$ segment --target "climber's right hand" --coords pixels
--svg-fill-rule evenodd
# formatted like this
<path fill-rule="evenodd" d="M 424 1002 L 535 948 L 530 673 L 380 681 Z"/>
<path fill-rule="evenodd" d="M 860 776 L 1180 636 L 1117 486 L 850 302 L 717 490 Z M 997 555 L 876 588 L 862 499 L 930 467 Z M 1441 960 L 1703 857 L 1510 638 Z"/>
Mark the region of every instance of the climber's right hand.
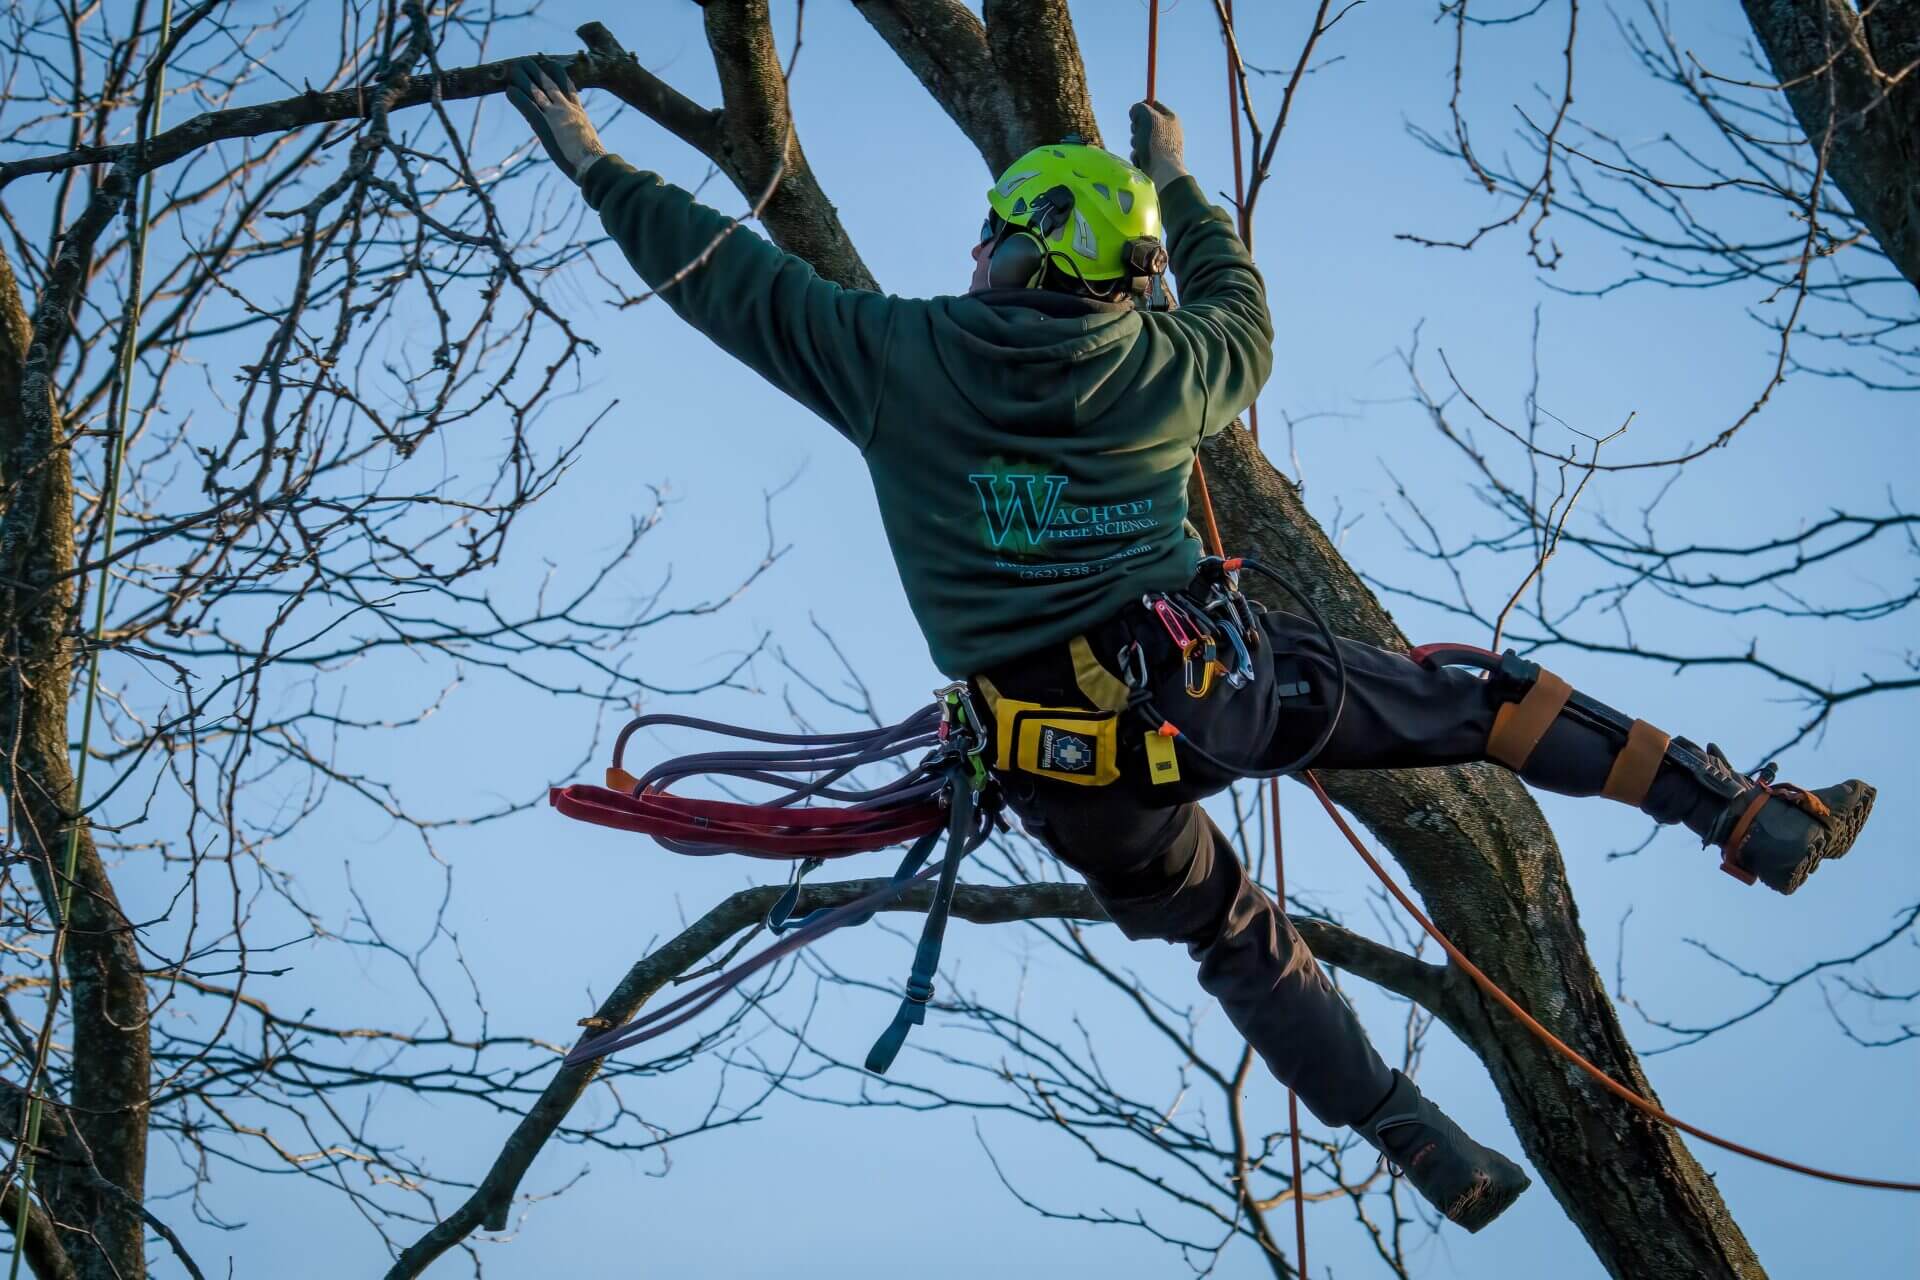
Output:
<path fill-rule="evenodd" d="M 1178 118 L 1170 109 L 1155 101 L 1141 101 L 1130 109 L 1131 135 L 1131 164 L 1147 173 L 1159 188 L 1187 174 L 1183 156 L 1183 131 Z"/>

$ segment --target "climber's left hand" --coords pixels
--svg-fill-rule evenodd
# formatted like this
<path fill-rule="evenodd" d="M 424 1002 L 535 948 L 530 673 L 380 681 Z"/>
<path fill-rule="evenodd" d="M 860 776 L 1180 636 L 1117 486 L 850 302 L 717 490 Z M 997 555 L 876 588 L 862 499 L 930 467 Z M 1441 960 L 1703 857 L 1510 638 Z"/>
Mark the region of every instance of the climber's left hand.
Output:
<path fill-rule="evenodd" d="M 577 183 L 590 165 L 607 153 L 588 117 L 578 93 L 563 67 L 549 59 L 525 58 L 514 64 L 505 96 L 527 120 L 555 164 Z"/>

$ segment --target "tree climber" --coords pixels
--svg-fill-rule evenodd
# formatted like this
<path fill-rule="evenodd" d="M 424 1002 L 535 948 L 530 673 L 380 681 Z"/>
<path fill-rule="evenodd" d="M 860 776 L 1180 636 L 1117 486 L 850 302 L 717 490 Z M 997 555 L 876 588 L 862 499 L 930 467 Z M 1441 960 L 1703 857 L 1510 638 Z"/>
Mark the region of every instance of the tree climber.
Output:
<path fill-rule="evenodd" d="M 1726 869 L 1789 894 L 1825 859 L 1844 855 L 1868 815 L 1875 791 L 1857 779 L 1811 792 L 1736 772 L 1723 757 L 1636 721 L 1614 734 L 1577 711 L 1590 703 L 1549 672 L 1511 658 L 1487 679 L 1341 638 L 1337 657 L 1318 627 L 1290 613 L 1247 608 L 1226 562 L 1204 556 L 1185 499 L 1198 445 L 1251 405 L 1271 370 L 1273 334 L 1262 281 L 1225 211 L 1211 207 L 1184 168 L 1179 120 L 1157 102 L 1132 107 L 1132 163 L 1072 140 L 1029 151 L 990 188 L 967 294 L 914 300 L 840 287 L 674 186 L 605 152 L 563 69 L 527 60 L 507 93 L 641 276 L 679 315 L 844 434 L 866 457 L 893 556 L 937 667 L 972 683 L 994 728 L 993 772 L 1029 831 L 1082 876 L 1124 934 L 1187 944 L 1202 984 L 1271 1069 L 1327 1126 L 1352 1126 L 1448 1218 L 1474 1231 L 1495 1219 L 1530 1183 L 1516 1164 L 1473 1141 L 1378 1054 L 1283 913 L 1257 885 L 1198 803 L 1239 776 L 1308 755 L 1323 768 L 1403 768 L 1494 760 L 1550 792 L 1619 798 L 1722 849 Z M 1178 710 L 1178 735 L 1138 718 L 1141 705 Z M 1163 302 L 1168 261 L 1183 295 L 1177 310 Z"/>

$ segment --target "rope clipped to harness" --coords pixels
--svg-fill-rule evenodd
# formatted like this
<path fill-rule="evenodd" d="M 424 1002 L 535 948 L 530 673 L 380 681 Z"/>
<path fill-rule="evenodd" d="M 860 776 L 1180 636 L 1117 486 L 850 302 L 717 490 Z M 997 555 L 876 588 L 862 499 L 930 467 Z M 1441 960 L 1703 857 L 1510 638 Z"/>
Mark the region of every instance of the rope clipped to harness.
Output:
<path fill-rule="evenodd" d="M 1209 752 L 1164 715 L 1152 697 L 1150 676 L 1138 643 L 1122 653 L 1122 677 L 1129 687 L 1128 708 L 1139 713 L 1160 736 L 1183 744 L 1189 753 L 1216 769 L 1250 779 L 1286 777 L 1304 770 L 1318 757 L 1338 727 L 1348 695 L 1349 675 L 1345 658 L 1335 634 L 1312 600 L 1278 572 L 1253 558 L 1210 556 L 1201 562 L 1201 571 L 1216 573 L 1230 596 L 1239 597 L 1238 572 L 1248 569 L 1279 586 L 1299 604 L 1320 635 L 1336 671 L 1335 691 L 1326 721 L 1316 739 L 1295 759 L 1273 769 L 1246 762 L 1225 761 Z M 1196 691 L 1190 680 L 1189 691 L 1203 697 L 1204 688 Z"/>
<path fill-rule="evenodd" d="M 677 715 L 638 716 L 620 732 L 605 787 L 581 784 L 552 789 L 549 802 L 566 816 L 648 835 L 673 852 L 696 856 L 736 853 L 796 863 L 788 887 L 769 911 L 764 924 L 781 941 L 643 1017 L 582 1040 L 566 1057 L 568 1065 L 588 1062 L 663 1034 L 696 1017 L 755 974 L 835 930 L 864 923 L 899 900 L 914 884 L 939 876 L 900 1011 L 869 1054 L 869 1069 L 882 1073 L 891 1065 L 912 1026 L 924 1023 L 961 861 L 1004 824 L 982 757 L 987 736 L 963 684 L 940 689 L 939 700 L 892 726 L 841 734 L 778 734 Z M 799 913 L 803 877 L 825 861 L 911 840 L 911 847 L 884 886 L 844 906 Z M 636 778 L 623 768 L 626 746 L 638 730 L 659 725 L 685 727 L 771 745 L 774 749 L 717 751 L 674 758 Z M 774 797 L 756 804 L 699 800 L 669 792 L 668 786 L 700 775 L 775 787 Z M 881 787 L 862 787 L 851 780 L 855 770 L 918 751 L 927 753 Z M 925 865 L 945 835 L 946 857 L 933 867 Z M 809 800 L 839 801 L 838 805 L 804 804 Z"/>
<path fill-rule="evenodd" d="M 697 856 L 731 853 L 770 859 L 829 859 L 880 849 L 913 839 L 941 825 L 941 780 L 935 759 L 944 749 L 944 705 L 936 702 L 890 727 L 836 734 L 780 734 L 672 714 L 646 715 L 630 721 L 617 737 L 606 786 L 576 784 L 552 790 L 549 801 L 568 817 L 649 835 L 674 852 Z M 668 760 L 636 779 L 623 767 L 626 748 L 636 731 L 659 726 L 682 727 L 775 746 L 779 749 L 711 751 Z M 772 786 L 776 794 L 757 804 L 707 800 L 673 794 L 669 787 L 697 776 Z M 857 769 L 917 751 L 933 753 L 882 786 L 862 789 L 848 780 Z M 833 805 L 805 804 L 812 799 L 837 802 Z"/>

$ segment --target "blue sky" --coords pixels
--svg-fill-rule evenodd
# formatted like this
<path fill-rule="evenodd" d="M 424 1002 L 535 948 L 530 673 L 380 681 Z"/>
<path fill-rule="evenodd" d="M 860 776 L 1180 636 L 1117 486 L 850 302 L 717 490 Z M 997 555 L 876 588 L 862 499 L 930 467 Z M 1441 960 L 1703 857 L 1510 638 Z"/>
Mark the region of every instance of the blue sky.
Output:
<path fill-rule="evenodd" d="M 1729 293 L 1624 292 L 1602 303 L 1549 292 L 1512 232 L 1468 255 L 1413 247 L 1396 233 L 1461 234 L 1487 219 L 1480 193 L 1405 131 L 1445 117 L 1450 34 L 1425 7 L 1379 2 L 1354 10 L 1326 41 L 1261 202 L 1256 246 L 1276 314 L 1276 372 L 1261 403 L 1271 442 L 1282 414 L 1336 414 L 1302 427 L 1297 452 L 1310 506 L 1364 573 L 1418 589 L 1437 588 L 1435 566 L 1407 553 L 1392 523 L 1396 475 L 1449 534 L 1485 527 L 1465 469 L 1412 403 L 1399 358 L 1418 327 L 1486 403 L 1517 416 L 1528 384 L 1528 334 L 1541 308 L 1541 404 L 1585 431 L 1637 416 L 1623 456 L 1653 457 L 1709 435 L 1751 401 L 1771 361 L 1766 336 Z M 1043 1222 L 1002 1190 L 982 1143 L 1024 1191 L 1063 1210 L 1155 1206 L 1049 1134 L 989 1117 L 837 1109 L 780 1101 L 757 1122 L 676 1146 L 665 1178 L 653 1162 L 565 1147 L 544 1154 L 522 1190 L 547 1192 L 588 1170 L 564 1195 L 525 1207 L 513 1241 L 482 1250 L 489 1275 L 810 1276 L 1097 1274 L 1131 1278 L 1179 1274 L 1180 1257 L 1135 1231 Z M 601 342 L 584 390 L 550 417 L 557 438 L 617 401 L 558 495 L 533 514 L 496 589 L 522 592 L 545 560 L 567 565 L 609 546 L 658 484 L 674 503 L 615 587 L 637 601 L 669 570 L 681 600 L 723 590 L 760 556 L 764 492 L 786 486 L 773 511 L 786 557 L 719 617 L 641 642 L 641 669 L 657 684 L 696 682 L 770 631 L 803 668 L 831 670 L 813 619 L 832 632 L 890 714 L 919 706 L 936 680 L 890 567 L 859 457 L 821 424 L 730 363 L 657 304 L 617 313 L 585 277 L 555 294 Z M 1881 811 L 1859 851 L 1792 900 L 1736 886 L 1682 832 L 1665 832 L 1638 858 L 1606 859 L 1644 834 L 1619 808 L 1547 798 L 1599 970 L 1662 1017 L 1714 1017 L 1752 994 L 1681 941 L 1691 937 L 1769 973 L 1851 950 L 1919 896 L 1911 696 L 1862 700 L 1782 761 L 1784 776 L 1817 785 L 1858 774 L 1882 785 Z M 636 956 L 730 890 L 770 878 L 757 864 L 680 861 L 644 843 L 537 812 L 446 839 L 455 888 L 449 914 L 495 1027 L 561 1037 Z M 883 286 L 910 295 L 960 290 L 989 175 L 966 142 L 849 5 L 812 4 L 793 91 L 808 157 Z M 1812 1163 L 1909 1177 L 1920 1115 L 1914 1044 L 1871 1052 L 1844 1041 L 1810 988 L 1734 1032 L 1646 1062 L 1665 1104 L 1702 1125 Z M 1735 442 L 1691 469 L 1662 512 L 1671 539 L 1734 542 L 1779 532 L 1832 506 L 1914 502 L 1913 401 L 1800 377 Z M 581 705 L 482 680 L 422 729 L 362 750 L 423 811 L 469 813 L 560 780 L 595 727 Z M 1912 1208 L 1889 1194 L 1834 1189 L 1697 1147 L 1774 1276 L 1906 1274 L 1920 1251 Z M 218 1203 L 250 1229 L 226 1233 L 174 1216 L 204 1266 L 279 1277 L 368 1274 L 385 1254 L 340 1198 L 301 1182 L 224 1177 Z M 1081 975 L 1015 928 L 955 926 L 947 960 L 961 987 L 1008 1000 L 1019 983 L 1030 1015 L 1093 1027 L 1104 1058 L 1158 1090 L 1179 1067 Z M 1565 653 L 1548 659 L 1580 686 L 1678 732 L 1755 752 L 1787 736 L 1798 710 L 1741 671 L 1689 673 Z M 427 927 L 441 872 L 383 820 L 342 803 L 288 841 L 281 860 L 346 920 L 345 875 L 404 932 Z M 1539 1185 L 1496 1227 L 1475 1237 L 1449 1229 L 1419 1252 L 1419 1274 L 1441 1277 L 1602 1274 L 1552 1197 Z M 1187 120 L 1190 167 L 1210 192 L 1228 186 L 1221 53 L 1208 4 L 1179 0 L 1163 16 L 1159 95 Z M 506 34 L 524 49 L 571 49 L 576 24 L 599 17 L 658 73 L 698 100 L 718 101 L 694 5 L 651 5 L 639 16 L 557 1 Z M 374 959 L 350 971 L 341 947 L 297 950 L 274 998 L 368 1021 L 407 1016 L 415 997 Z M 1076 7 L 1094 102 L 1111 145 L 1142 85 L 1144 5 L 1108 0 Z M 392 1131 L 444 1178 L 478 1177 L 511 1127 L 509 1118 L 385 1096 Z M 1291 886 L 1373 932 L 1367 875 L 1293 787 L 1286 794 Z M 1628 136 L 1653 137 L 1671 105 L 1630 67 L 1598 15 L 1579 71 L 1582 106 Z M 1555 72 L 1556 31 L 1534 26 L 1488 36 L 1480 138 L 1502 139 L 1511 101 Z M 1797 627 L 1761 620 L 1765 650 L 1826 676 L 1884 664 L 1903 649 L 1886 629 Z M 1518 1155 L 1493 1091 L 1469 1052 L 1435 1029 L 1421 1079 L 1475 1134 Z M 705 160 L 630 112 L 606 128 L 608 147 L 687 186 L 702 180 Z M 813 1027 L 823 1042 L 856 1056 L 888 1016 L 885 998 L 828 988 Z M 1370 1249 L 1343 1206 L 1312 1208 L 1313 1274 L 1374 1275 Z M 1725 649 L 1756 633 L 1742 621 L 1672 607 L 1642 619 L 1676 650 Z M 825 944 L 834 967 L 886 983 L 903 973 L 909 944 L 872 929 Z M 1104 950 L 1177 1004 L 1189 1001 L 1192 964 L 1169 947 L 1121 947 L 1108 930 Z M 778 725 L 791 676 L 762 659 L 754 692 L 706 699 L 696 712 Z M 1559 218 L 1562 284 L 1600 283 L 1620 269 L 1619 250 Z M 1247 4 L 1241 40 L 1251 62 L 1291 65 L 1298 15 Z M 1689 48 L 1731 61 L 1744 26 L 1737 6 L 1721 2 L 1687 15 Z M 716 1081 L 699 1070 L 632 1087 L 662 1120 L 697 1111 Z M 373 706 L 417 703 L 421 672 L 396 660 L 371 663 L 353 693 Z M 1912 582 L 1912 551 L 1897 547 L 1847 562 L 1863 589 Z M 1632 519 L 1650 481 L 1601 477 L 1582 509 Z M 1390 601 L 1410 636 L 1486 640 L 1437 610 Z M 1505 594 L 1523 566 L 1510 560 L 1469 565 L 1478 599 Z M 491 104 L 480 139 L 504 152 L 523 137 L 517 116 Z M 1249 1098 L 1262 1131 L 1284 1124 L 1283 1093 L 1262 1077 Z M 1383 1040 L 1395 1037 L 1399 1008 L 1356 988 L 1356 1003 Z M 895 1075 L 935 1079 L 940 1068 L 910 1049 Z M 1646 1049 L 1667 1039 L 1625 1009 L 1627 1031 Z M 1256 1275 L 1260 1262 L 1242 1248 L 1219 1274 Z M 916 1045 L 967 1036 L 933 1018 Z M 445 463 L 453 476 L 477 466 L 454 441 Z M 707 194 L 728 210 L 739 201 L 717 181 Z M 1893 963 L 1868 971 L 1898 987 Z M 1255 85 L 1270 112 L 1277 84 Z"/>

